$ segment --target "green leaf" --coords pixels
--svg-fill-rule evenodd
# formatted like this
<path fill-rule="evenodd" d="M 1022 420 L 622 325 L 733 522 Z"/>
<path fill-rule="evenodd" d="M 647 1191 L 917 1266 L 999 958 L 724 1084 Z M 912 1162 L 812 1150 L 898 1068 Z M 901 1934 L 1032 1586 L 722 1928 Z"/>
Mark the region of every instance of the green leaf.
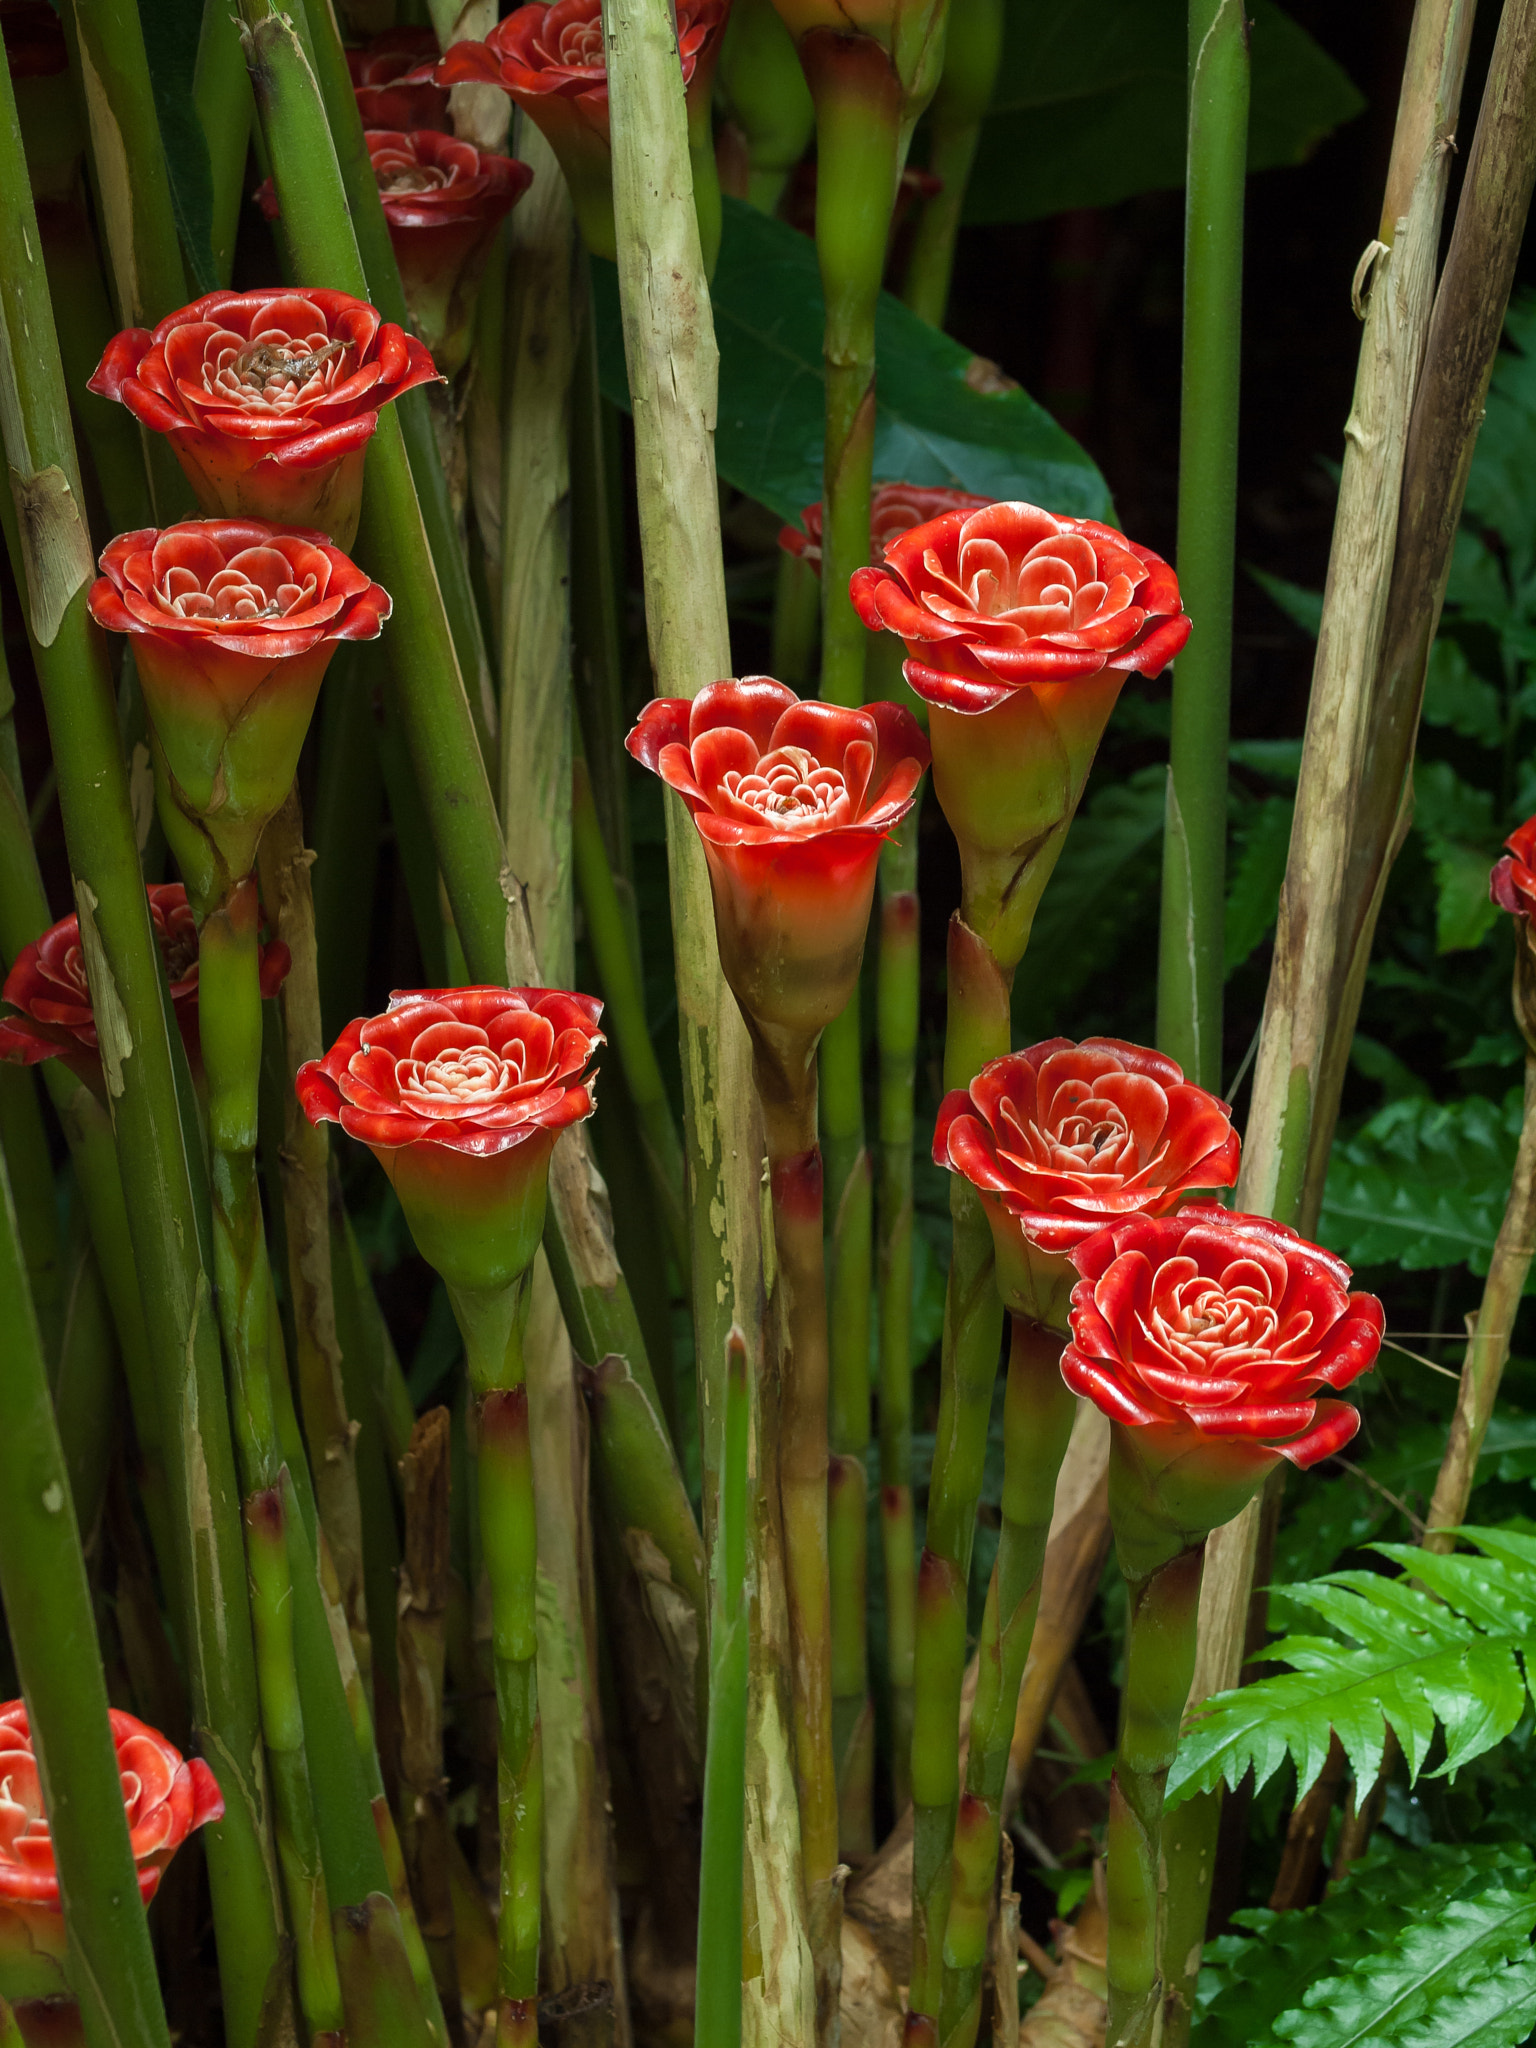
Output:
<path fill-rule="evenodd" d="M 1485 1274 L 1511 1185 L 1521 1120 L 1520 1091 L 1516 1089 L 1500 1104 L 1478 1095 L 1445 1105 L 1412 1098 L 1388 1103 L 1351 1138 L 1336 1143 L 1331 1157 L 1318 1232 L 1319 1240 L 1355 1266 L 1396 1264 L 1413 1271 L 1466 1264 L 1477 1274 Z"/>
<path fill-rule="evenodd" d="M 723 242 L 711 295 L 721 360 L 716 439 L 716 467 L 726 481 L 792 523 L 821 495 L 824 429 L 822 364 L 824 304 L 814 243 L 785 224 L 727 198 Z M 956 487 L 995 498 L 1018 498 L 1081 516 L 1111 517 L 1113 508 L 1103 476 L 1080 446 L 1019 387 L 983 389 L 974 366 L 981 360 L 924 322 L 889 294 L 882 294 L 875 327 L 878 366 L 874 478 Z M 600 261 L 593 266 L 602 388 L 611 401 L 628 409 L 616 268 Z"/>
<path fill-rule="evenodd" d="M 1300 738 L 1234 740 L 1229 746 L 1229 759 L 1234 764 L 1293 788 L 1298 781 L 1304 742 Z"/>
<path fill-rule="evenodd" d="M 1489 895 L 1489 876 L 1499 844 L 1492 793 L 1463 781 L 1447 761 L 1420 761 L 1414 767 L 1415 829 L 1422 834 L 1437 883 L 1436 946 L 1439 953 L 1475 948 L 1493 926 L 1499 914 Z"/>
<path fill-rule="evenodd" d="M 1225 973 L 1229 978 L 1268 936 L 1276 921 L 1279 895 L 1288 859 L 1294 803 L 1290 797 L 1270 796 L 1257 803 L 1237 834 L 1227 896 L 1224 949 Z"/>
<path fill-rule="evenodd" d="M 1315 640 L 1320 630 L 1324 600 L 1324 592 L 1313 591 L 1249 564 L 1247 573 L 1260 586 L 1287 618 Z"/>
<path fill-rule="evenodd" d="M 1369 1853 L 1317 1906 L 1282 1913 L 1263 1908 L 1238 1911 L 1231 1931 L 1206 1946 L 1196 1997 L 1193 2048 L 1253 2048 L 1274 2039 L 1283 2015 L 1285 2025 L 1300 2017 L 1293 2009 L 1298 1986 L 1315 1986 L 1314 1999 L 1326 1997 L 1323 1987 L 1382 1957 L 1383 1937 L 1401 1939 L 1400 1929 L 1442 1926 L 1452 1906 L 1496 1894 L 1528 1895 L 1534 1876 L 1529 1849 L 1516 1843 L 1432 1844 L 1412 1853 L 1379 1838 Z M 1448 2034 L 1445 2042 L 1473 2037 Z"/>
<path fill-rule="evenodd" d="M 1433 1775 L 1450 1775 L 1509 1736 L 1526 1710 L 1531 1657 L 1536 1656 L 1536 1541 L 1504 1531 L 1467 1528 L 1459 1532 L 1484 1554 L 1435 1557 L 1411 1546 L 1379 1544 L 1372 1547 L 1404 1568 L 1398 1579 L 1364 1571 L 1341 1571 L 1283 1590 L 1288 1606 L 1316 1615 L 1331 1635 L 1291 1634 L 1266 1647 L 1265 1660 L 1293 1668 L 1213 1699 L 1186 1730 L 1168 1784 L 1169 1804 L 1224 1782 L 1235 1788 L 1251 1767 L 1259 1790 L 1289 1756 L 1296 1768 L 1298 1798 L 1315 1782 L 1336 1733 L 1359 1783 L 1372 1783 L 1381 1766 L 1387 1727 L 1397 1735 L 1413 1782 L 1423 1768 L 1438 1727 L 1445 1739 L 1445 1757 Z"/>
<path fill-rule="evenodd" d="M 140 9 L 153 92 L 169 178 L 172 208 L 193 294 L 199 296 L 217 289 L 219 283 L 211 247 L 213 197 L 211 168 L 206 138 L 192 98 L 193 78 L 203 10 L 201 0 L 156 0 Z"/>
<path fill-rule="evenodd" d="M 1473 672 L 1458 642 L 1441 634 L 1431 649 L 1422 715 L 1425 724 L 1450 728 L 1454 733 L 1490 748 L 1502 746 L 1505 734 L 1505 716 L 1501 692 Z"/>
<path fill-rule="evenodd" d="M 1464 503 L 1468 520 L 1492 529 L 1503 541 L 1512 584 L 1517 590 L 1527 583 L 1536 564 L 1536 507 L 1532 503 L 1529 481 L 1536 454 L 1536 296 L 1525 291 L 1511 304 L 1505 324 L 1505 344 L 1497 359 Z"/>
<path fill-rule="evenodd" d="M 1142 192 L 1183 186 L 1185 171 L 1187 20 L 1183 0 L 1010 0 L 1000 72 L 967 194 L 964 218 L 969 225 L 1030 220 L 1074 208 L 1105 206 Z M 1302 162 L 1328 133 L 1361 111 L 1366 102 L 1339 66 L 1271 0 L 1251 0 L 1252 81 L 1249 150 L 1249 171 Z"/>

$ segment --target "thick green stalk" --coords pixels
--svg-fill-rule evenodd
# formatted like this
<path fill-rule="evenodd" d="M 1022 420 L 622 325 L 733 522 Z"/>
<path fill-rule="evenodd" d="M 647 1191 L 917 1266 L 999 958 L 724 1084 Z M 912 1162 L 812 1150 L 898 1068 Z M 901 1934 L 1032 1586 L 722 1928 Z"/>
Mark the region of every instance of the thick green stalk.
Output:
<path fill-rule="evenodd" d="M 1179 1554 L 1144 1580 L 1130 1582 L 1127 1652 L 1116 1768 L 1111 1782 L 1108 1832 L 1109 1998 L 1106 2048 L 1149 2048 L 1156 2037 L 1161 1988 L 1158 1964 L 1159 1866 L 1164 1791 L 1195 1666 L 1203 1542 Z"/>
<path fill-rule="evenodd" d="M 1061 1336 L 1015 1316 L 1005 1399 L 1002 1529 L 981 1630 L 978 1679 L 971 1721 L 965 1790 L 955 1826 L 950 1903 L 944 1939 L 944 1974 L 939 2035 L 942 2048 L 973 2048 L 979 2024 L 1001 1829 L 1001 1810 L 1023 1674 L 1034 1630 L 1057 1479 L 1078 1407 L 1060 1374 Z"/>
<path fill-rule="evenodd" d="M 771 0 L 739 0 L 728 16 L 720 58 L 719 88 L 731 119 L 746 137 L 750 168 L 747 199 L 759 212 L 774 214 L 789 177 L 805 153 L 815 126 L 815 111 L 791 34 Z M 781 669 L 775 664 L 774 674 L 787 681 Z"/>
<path fill-rule="evenodd" d="M 250 84 L 241 46 L 237 20 L 227 0 L 204 0 L 193 84 L 193 100 L 208 146 L 212 188 L 211 249 L 220 286 L 227 287 L 231 276 L 240 211 L 243 200 L 248 147 L 253 111 Z"/>
<path fill-rule="evenodd" d="M 720 1478 L 717 1539 L 711 1591 L 710 1708 L 705 1768 L 695 2015 L 695 2038 L 716 2048 L 736 2048 L 742 2033 L 741 1945 L 749 1650 L 746 1586 L 750 1412 L 747 1345 L 739 1332 L 731 1341 L 725 1378 L 724 1457 Z"/>
<path fill-rule="evenodd" d="M 1177 565 L 1184 605 L 1196 624 L 1191 643 L 1175 665 L 1163 880 L 1158 993 L 1158 1042 L 1200 1086 L 1219 1090 L 1221 1082 L 1227 784 L 1241 348 L 1242 265 L 1249 98 L 1248 24 L 1241 0 L 1190 0 L 1183 367 Z"/>
<path fill-rule="evenodd" d="M 65 1259 L 46 1130 L 43 1120 L 36 1079 L 27 1068 L 7 1066 L 0 1070 L 0 1154 L 4 1157 L 18 1207 L 20 1238 L 29 1289 L 48 1361 L 57 1362 L 64 1315 Z"/>
<path fill-rule="evenodd" d="M 887 1616 L 887 1664 L 891 1689 L 893 1795 L 898 1815 L 910 1800 L 915 1612 L 914 1518 L 911 1482 L 912 1384 L 911 1354 L 914 1097 L 920 989 L 920 907 L 916 889 L 919 812 L 916 806 L 902 826 L 902 838 L 889 840 L 880 857 L 880 922 L 877 969 L 877 1036 L 879 1051 L 879 1167 L 876 1220 L 876 1265 L 879 1311 L 879 1438 L 882 1542 Z"/>
<path fill-rule="evenodd" d="M 395 1467 L 409 1446 L 416 1418 L 407 1384 L 350 1221 L 342 1206 L 338 1181 L 333 1170 L 331 1185 L 332 1217 L 333 1286 L 340 1316 L 345 1302 L 354 1336 L 342 1347 L 346 1366 L 366 1362 L 367 1384 L 380 1419 L 389 1464 Z"/>
<path fill-rule="evenodd" d="M 28 1708 L 71 1947 L 70 1975 L 82 2004 L 90 2048 L 169 2048 L 169 2036 L 129 1839 L 84 1560 L 35 1317 L 28 1294 L 10 1186 L 0 1162 L 0 1326 L 6 1330 L 6 1371 L 0 1375 L 0 1585 L 10 1639 Z"/>
<path fill-rule="evenodd" d="M 522 1338 L 532 1296 L 531 1273 L 507 1288 L 476 1293 L 449 1288 L 466 1346 L 470 1383 L 476 1399 L 478 1503 L 482 1556 L 490 1586 L 498 1728 L 498 1787 L 501 1841 L 497 2048 L 532 2048 L 536 2039 L 543 1786 L 537 1669 L 535 1492 Z"/>
<path fill-rule="evenodd" d="M 939 1413 L 925 1541 L 917 1582 L 912 1765 L 915 1838 L 911 2011 L 938 2027 L 943 1971 L 943 1944 L 950 1903 L 952 1853 L 959 1791 L 958 1724 L 965 1655 L 966 1598 L 992 1391 L 999 1358 L 1003 1309 L 995 1286 L 992 1233 L 974 1189 L 957 1175 L 950 1188 L 953 1246 L 946 1298 Z M 1009 974 L 959 913 L 951 919 L 948 946 L 948 1018 L 944 1080 L 947 1088 L 967 1085 L 984 1064 L 1009 1050 Z"/>
<path fill-rule="evenodd" d="M 820 580 L 814 566 L 782 549 L 777 566 L 772 627 L 771 658 L 772 674 L 803 695 L 814 678 L 818 666 L 820 623 Z"/>
<path fill-rule="evenodd" d="M 253 2048 L 269 1986 L 281 2003 L 280 1901 L 267 1821 L 250 1618 L 221 1358 L 201 1259 L 193 1172 L 183 1142 L 176 1074 L 161 996 L 163 970 L 150 925 L 103 641 L 88 619 L 85 591 L 93 572 L 56 343 L 43 278 L 26 253 L 37 241 L 8 76 L 0 76 L 0 378 L 11 492 L 0 495 L 0 515 L 22 589 L 58 774 L 59 791 L 148 1333 L 159 1368 L 165 1442 L 173 1454 L 173 1494 L 192 1705 L 203 1749 L 219 1780 L 228 1810 L 207 1844 L 227 2032 L 234 2048 Z M 13 513 L 18 503 L 28 510 L 25 552 Z"/>
<path fill-rule="evenodd" d="M 82 1212 L 73 1215 L 66 1277 L 65 1310 L 53 1387 L 54 1406 L 79 1528 L 88 1551 L 95 1541 L 113 1459 L 119 1450 L 118 1359 L 110 1308 Z"/>
<path fill-rule="evenodd" d="M 1002 54 L 1006 11 L 1002 0 L 949 0 L 942 74 L 929 111 L 930 146 L 927 169 L 942 180 L 941 190 L 925 200 L 915 228 L 903 289 L 904 302 L 930 324 L 942 328 L 946 315 L 956 243 L 972 168 Z"/>

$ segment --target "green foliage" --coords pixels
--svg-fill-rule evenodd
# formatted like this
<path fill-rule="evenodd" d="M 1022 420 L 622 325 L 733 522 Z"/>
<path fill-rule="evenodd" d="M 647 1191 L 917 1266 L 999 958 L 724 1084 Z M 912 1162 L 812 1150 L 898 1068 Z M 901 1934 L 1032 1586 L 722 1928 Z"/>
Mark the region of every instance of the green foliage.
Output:
<path fill-rule="evenodd" d="M 1507 1200 L 1521 1123 L 1521 1090 L 1515 1089 L 1499 1104 L 1479 1095 L 1440 1105 L 1421 1095 L 1397 1096 L 1351 1137 L 1336 1144 L 1331 1158 L 1318 1236 L 1353 1266 L 1393 1264 L 1412 1271 L 1466 1264 L 1477 1274 L 1485 1273 Z"/>
<path fill-rule="evenodd" d="M 1336 1733 L 1359 1783 L 1373 1783 L 1382 1763 L 1387 1727 L 1396 1733 L 1413 1782 L 1424 1768 L 1438 1730 L 1445 1746 L 1436 1774 L 1452 1774 L 1508 1737 L 1526 1710 L 1531 1657 L 1536 1655 L 1536 1540 L 1511 1530 L 1468 1529 L 1461 1532 L 1482 1554 L 1435 1556 L 1408 1545 L 1378 1544 L 1371 1547 L 1403 1568 L 1398 1579 L 1367 1571 L 1344 1571 L 1283 1589 L 1286 1606 L 1314 1614 L 1333 1634 L 1290 1634 L 1266 1648 L 1266 1660 L 1293 1668 L 1219 1696 L 1196 1718 L 1183 1740 L 1169 1781 L 1169 1803 L 1225 1782 L 1234 1788 L 1251 1768 L 1261 1788 L 1288 1757 L 1296 1764 L 1298 1797 L 1316 1780 Z"/>
<path fill-rule="evenodd" d="M 795 524 L 803 507 L 820 499 L 824 425 L 823 342 L 824 304 L 814 243 L 784 223 L 727 198 L 723 243 L 711 294 L 721 358 L 716 457 L 722 479 Z M 1110 516 L 1108 487 L 1088 455 L 1022 388 L 981 389 L 967 379 L 977 358 L 884 293 L 877 313 L 878 401 L 874 478 L 957 487 L 996 498 L 1020 498 L 1080 515 Z M 616 405 L 629 407 L 615 270 L 601 261 L 592 267 L 603 393 Z"/>
<path fill-rule="evenodd" d="M 1001 68 L 967 196 L 965 220 L 977 224 L 1029 220 L 1070 208 L 1107 205 L 1141 192 L 1183 185 L 1188 21 L 1182 0 L 1062 0 L 1045 6 L 1011 0 Z M 1303 161 L 1328 133 L 1360 112 L 1365 102 L 1341 68 L 1271 0 L 1253 0 L 1249 164 L 1254 170 Z"/>
<path fill-rule="evenodd" d="M 200 0 L 157 0 L 140 11 L 158 122 L 165 151 L 173 213 L 192 292 L 197 296 L 217 289 L 219 283 L 211 247 L 213 187 L 207 142 L 191 96 L 203 8 Z"/>
<path fill-rule="evenodd" d="M 1259 1908 L 1234 1915 L 1238 1929 L 1207 1946 L 1197 1994 L 1194 2048 L 1267 2048 L 1272 2041 L 1296 2044 L 1296 2048 L 1363 2048 L 1366 2043 L 1414 2044 L 1414 2048 L 1513 2048 L 1536 2024 L 1536 1964 L 1529 1938 L 1536 1921 L 1536 1874 L 1528 1848 L 1516 1844 L 1436 1845 L 1410 1853 L 1380 1841 L 1371 1854 L 1317 1906 L 1282 1914 Z"/>
<path fill-rule="evenodd" d="M 1245 962 L 1268 935 L 1276 920 L 1278 900 L 1287 862 L 1294 804 L 1291 797 L 1267 796 L 1258 800 L 1236 826 L 1228 877 L 1225 934 L 1225 970 L 1228 978 Z"/>

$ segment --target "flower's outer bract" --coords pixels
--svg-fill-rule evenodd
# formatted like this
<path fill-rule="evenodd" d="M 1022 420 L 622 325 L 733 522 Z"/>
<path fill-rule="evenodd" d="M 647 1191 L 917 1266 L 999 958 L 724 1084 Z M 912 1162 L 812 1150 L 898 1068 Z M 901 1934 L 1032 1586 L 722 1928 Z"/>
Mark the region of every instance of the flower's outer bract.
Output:
<path fill-rule="evenodd" d="M 1528 920 L 1536 910 L 1536 816 L 1532 816 L 1505 841 L 1506 853 L 1493 867 L 1490 877 L 1490 897 L 1494 903 L 1514 916 Z"/>
<path fill-rule="evenodd" d="M 879 556 L 887 543 L 912 528 L 948 512 L 978 510 L 993 502 L 983 497 L 943 487 L 917 486 L 899 482 L 887 482 L 874 487 L 871 503 L 871 554 Z M 784 551 L 804 560 L 821 573 L 823 504 L 818 501 L 803 508 L 800 526 L 784 525 L 779 532 L 779 545 Z"/>
<path fill-rule="evenodd" d="M 320 532 L 286 529 L 251 519 L 213 518 L 121 535 L 107 545 L 89 599 L 91 614 L 104 629 L 131 634 L 154 747 L 162 821 L 195 897 L 203 892 L 198 852 L 187 840 L 186 820 L 207 834 L 232 879 L 250 872 L 261 830 L 287 795 L 324 671 L 340 641 L 375 639 L 390 613 L 390 597 Z"/>
<path fill-rule="evenodd" d="M 592 253 L 613 259 L 616 252 L 612 207 L 608 93 L 600 0 L 530 0 L 495 25 L 483 42 L 457 42 L 444 54 L 433 75 L 440 86 L 474 82 L 500 86 L 540 127 L 561 165 L 584 238 Z M 690 118 L 708 106 L 727 10 L 727 0 L 678 0 L 674 11 L 677 41 Z"/>
<path fill-rule="evenodd" d="M 382 1016 L 353 1020 L 322 1060 L 303 1065 L 295 1080 L 300 1103 L 311 1122 L 334 1121 L 373 1150 L 395 1187 L 421 1252 L 450 1284 L 484 1288 L 510 1283 L 527 1268 L 542 1228 L 549 1158 L 559 1132 L 592 1113 L 591 1055 L 605 1042 L 598 1026 L 602 1005 L 589 996 L 547 989 L 472 988 L 396 992 Z"/>
<path fill-rule="evenodd" d="M 104 1097 L 97 1037 L 77 917 L 72 913 L 19 952 L 0 993 L 15 1014 L 0 1014 L 0 1058 L 24 1064 L 60 1056 L 100 1097 Z M 194 1067 L 198 1064 L 198 932 L 185 888 L 180 882 L 147 886 L 153 930 L 163 956 L 175 1015 Z M 290 965 L 289 948 L 279 940 L 268 940 L 260 948 L 260 992 L 263 1000 L 277 995 Z"/>
<path fill-rule="evenodd" d="M 360 47 L 348 47 L 346 56 L 363 127 L 406 131 L 435 130 L 451 132 L 448 92 L 420 73 L 435 66 L 439 48 L 435 31 L 428 25 L 387 30 Z"/>
<path fill-rule="evenodd" d="M 140 1892 L 146 1904 L 154 1897 L 164 1870 L 189 1834 L 224 1815 L 224 1800 L 211 1768 L 200 1759 L 186 1759 L 164 1736 L 126 1712 L 108 1710 Z M 0 1706 L 0 1915 L 25 1923 L 35 1950 L 62 1958 L 66 1949 L 64 1917 L 55 1860 L 25 1702 L 18 1700 Z"/>
<path fill-rule="evenodd" d="M 166 434 L 205 512 L 321 529 L 344 549 L 354 539 L 359 516 L 364 455 L 381 407 L 438 374 L 426 347 L 364 302 L 338 291 L 270 289 L 212 293 L 164 317 L 152 332 L 131 328 L 114 336 L 88 386 L 94 393 L 121 401 L 145 427 Z"/>
<path fill-rule="evenodd" d="M 722 967 L 737 999 L 751 1021 L 799 1033 L 816 1033 L 845 1007 L 857 978 L 869 917 L 880 846 L 909 808 L 928 759 L 927 742 L 910 714 L 896 705 L 878 703 L 855 710 L 806 699 L 769 677 L 749 677 L 710 684 L 693 699 L 657 699 L 645 708 L 626 742 L 629 752 L 684 798 L 700 834 L 711 878 Z"/>
<path fill-rule="evenodd" d="M 1196 1191 L 1228 1187 L 1236 1181 L 1240 1148 L 1227 1105 L 1185 1078 L 1176 1063 L 1155 1051 L 1107 1038 L 1075 1043 L 1058 1037 L 990 1062 L 966 1089 L 951 1090 L 940 1106 L 933 1142 L 934 1162 L 964 1176 L 976 1187 L 994 1232 L 998 1285 L 1010 1310 L 1065 1333 L 1067 1304 L 1076 1275 L 1070 1250 L 1110 1223 L 1137 1215 L 1162 1216 Z"/>

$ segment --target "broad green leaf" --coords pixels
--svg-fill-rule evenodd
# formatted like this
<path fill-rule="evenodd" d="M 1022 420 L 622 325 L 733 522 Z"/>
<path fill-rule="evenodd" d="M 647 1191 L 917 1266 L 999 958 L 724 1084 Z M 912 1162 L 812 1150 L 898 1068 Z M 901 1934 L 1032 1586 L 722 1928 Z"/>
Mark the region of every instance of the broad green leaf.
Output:
<path fill-rule="evenodd" d="M 1291 739 L 1264 739 L 1234 740 L 1229 747 L 1229 759 L 1234 764 L 1293 788 L 1299 777 L 1303 744 L 1301 738 Z"/>
<path fill-rule="evenodd" d="M 167 163 L 173 212 L 192 291 L 197 296 L 219 288 L 211 246 L 213 196 L 211 168 L 206 138 L 192 99 L 193 76 L 203 11 L 201 0 L 156 0 L 140 10 L 159 127 Z"/>
<path fill-rule="evenodd" d="M 823 297 L 813 241 L 784 224 L 727 198 L 723 244 L 711 294 L 721 361 L 715 457 L 721 478 L 790 522 L 821 496 L 823 449 Z M 1111 498 L 1100 472 L 1071 436 L 1019 387 L 998 388 L 994 370 L 884 293 L 877 314 L 877 411 L 874 478 L 956 487 L 995 498 L 1017 498 L 1076 515 L 1112 518 Z M 601 380 L 605 395 L 625 409 L 629 406 L 615 268 L 601 261 L 593 265 Z"/>
<path fill-rule="evenodd" d="M 1284 1913 L 1253 1907 L 1234 1914 L 1232 1930 L 1206 1946 L 1197 1987 L 1193 2048 L 1249 2048 L 1273 2040 L 1276 2021 L 1294 2009 L 1298 1987 L 1317 1985 L 1345 1974 L 1382 1951 L 1383 1938 L 1407 1927 L 1438 1925 L 1452 1903 L 1496 1891 L 1527 1892 L 1536 1878 L 1529 1849 L 1518 1843 L 1429 1844 L 1412 1853 L 1379 1836 L 1368 1854 L 1318 1905 Z"/>
<path fill-rule="evenodd" d="M 1412 1097 L 1433 1100 L 1428 1082 L 1380 1041 L 1357 1030 L 1351 1046 L 1351 1063 L 1366 1077 L 1380 1084 L 1389 1100 Z"/>
<path fill-rule="evenodd" d="M 1108 205 L 1138 193 L 1181 186 L 1185 182 L 1187 10 L 1179 0 L 1010 0 L 1001 69 L 967 193 L 965 220 L 973 225 L 1023 221 L 1070 209 Z M 1303 161 L 1326 135 L 1361 111 L 1366 102 L 1339 66 L 1271 0 L 1251 0 L 1252 88 L 1249 147 L 1250 171 Z"/>
<path fill-rule="evenodd" d="M 1469 1527 L 1459 1533 L 1484 1553 L 1429 1560 L 1416 1548 L 1387 1544 L 1372 1546 L 1404 1568 L 1398 1579 L 1367 1571 L 1341 1571 L 1283 1590 L 1287 1605 L 1320 1619 L 1331 1635 L 1290 1634 L 1265 1648 L 1266 1661 L 1292 1668 L 1211 1700 L 1184 1733 L 1168 1784 L 1169 1804 L 1224 1782 L 1234 1789 L 1251 1767 L 1260 1789 L 1289 1756 L 1296 1769 L 1298 1798 L 1315 1782 L 1336 1733 L 1359 1784 L 1372 1782 L 1381 1766 L 1388 1727 L 1398 1736 L 1412 1781 L 1421 1773 L 1438 1730 L 1444 1739 L 1445 1754 L 1434 1775 L 1450 1775 L 1509 1736 L 1527 1710 L 1531 1658 L 1536 1655 L 1536 1542 Z"/>
<path fill-rule="evenodd" d="M 1284 878 L 1290 843 L 1293 799 L 1273 795 L 1257 803 L 1236 834 L 1226 902 L 1224 951 L 1225 973 L 1229 978 L 1264 940 L 1275 924 L 1280 890 Z"/>
<path fill-rule="evenodd" d="M 1425 724 L 1447 728 L 1490 749 L 1503 745 L 1505 717 L 1501 692 L 1474 672 L 1458 642 L 1442 634 L 1436 640 L 1430 654 L 1422 715 Z"/>
<path fill-rule="evenodd" d="M 1478 1274 L 1485 1274 L 1508 1196 L 1520 1127 L 1520 1092 L 1514 1089 L 1502 1105 L 1477 1095 L 1443 1106 L 1417 1099 L 1390 1102 L 1352 1137 L 1334 1144 L 1317 1235 L 1355 1267 L 1393 1263 L 1415 1271 L 1465 1264 Z"/>

